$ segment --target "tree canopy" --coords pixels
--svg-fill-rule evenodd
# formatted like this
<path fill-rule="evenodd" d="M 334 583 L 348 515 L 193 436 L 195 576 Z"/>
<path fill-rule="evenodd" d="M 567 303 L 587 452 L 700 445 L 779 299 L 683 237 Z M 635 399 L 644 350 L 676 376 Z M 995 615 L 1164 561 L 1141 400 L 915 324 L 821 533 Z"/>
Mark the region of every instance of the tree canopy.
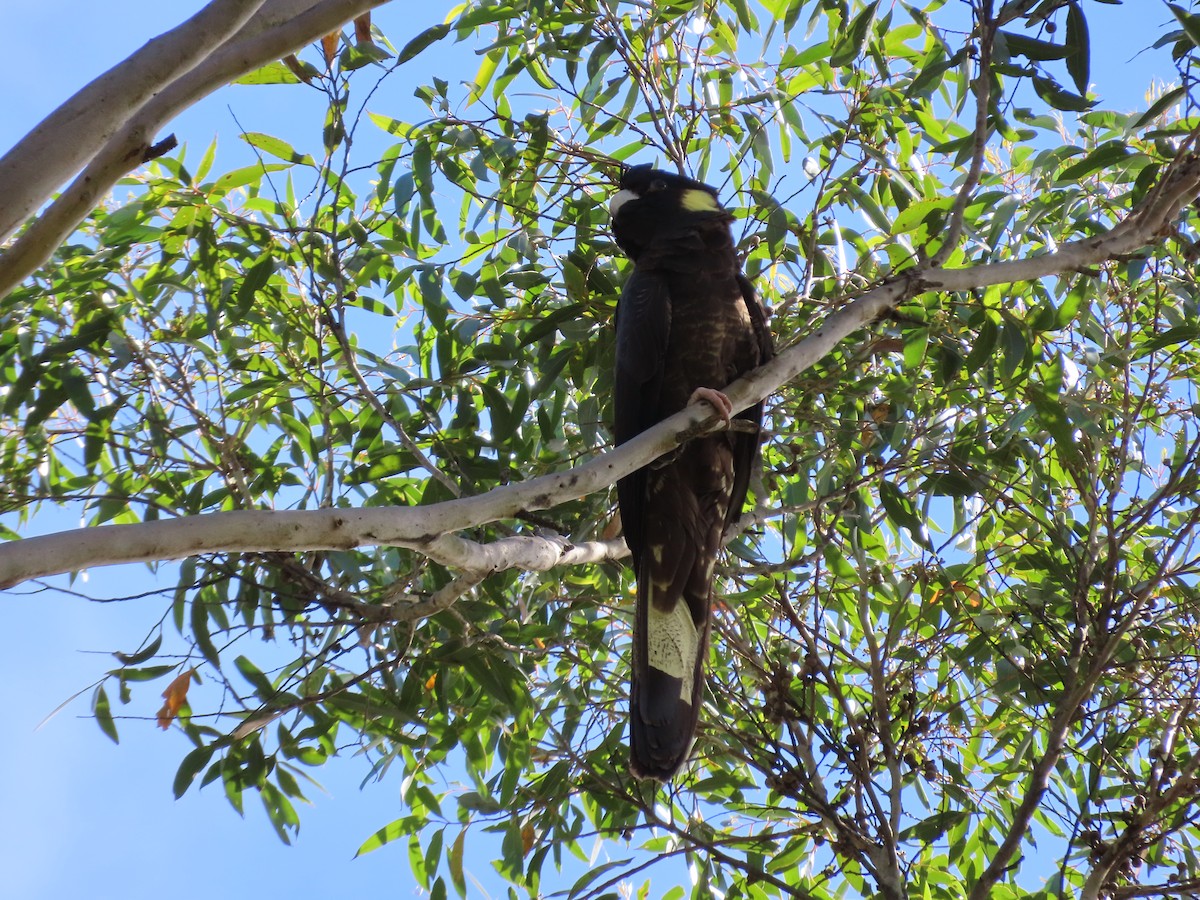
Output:
<path fill-rule="evenodd" d="M 466 0 L 441 22 L 387 35 L 364 14 L 377 2 L 214 2 L 183 27 L 204 41 L 150 47 L 87 88 L 125 104 L 68 159 L 40 157 L 64 123 L 53 118 L 0 161 L 0 192 L 30 184 L 0 259 L 0 586 L 104 564 L 183 559 L 156 632 L 122 649 L 91 702 L 99 728 L 112 738 L 148 715 L 191 738 L 174 791 L 220 782 L 235 809 L 257 794 L 284 841 L 301 826 L 295 802 L 324 765 L 356 751 L 401 788 L 407 811 L 392 823 L 362 823 L 362 851 L 403 843 L 418 884 L 436 898 L 468 892 L 463 853 L 489 833 L 510 895 L 949 898 L 1190 896 L 1200 891 L 1200 459 L 1197 246 L 1200 175 L 1193 83 L 1200 18 L 1184 5 L 1065 0 L 993 2 Z M 694 408 L 619 451 L 611 451 L 612 320 L 626 265 L 609 234 L 606 203 L 622 164 L 652 161 L 714 184 L 732 210 L 743 265 L 767 304 L 780 357 L 730 391 L 740 409 L 768 395 L 762 475 L 721 567 L 706 701 L 693 761 L 669 787 L 635 781 L 626 771 L 625 722 L 631 588 L 611 484 L 714 422 Z M 178 152 L 155 131 L 181 107 L 231 79 L 324 96 L 327 112 L 319 147 L 246 130 L 257 164 L 216 173 L 215 150 Z M 1089 24 L 1102 4 L 1164 18 L 1156 53 L 1174 80 L 1147 86 L 1144 108 L 1121 112 L 1093 94 Z M 40 510 L 81 509 L 86 529 L 28 538 Z M 353 15 L 356 27 L 276 62 Z M 607 865 L 587 862 L 597 836 L 610 844 Z M 682 856 L 692 882 L 673 884 Z"/>

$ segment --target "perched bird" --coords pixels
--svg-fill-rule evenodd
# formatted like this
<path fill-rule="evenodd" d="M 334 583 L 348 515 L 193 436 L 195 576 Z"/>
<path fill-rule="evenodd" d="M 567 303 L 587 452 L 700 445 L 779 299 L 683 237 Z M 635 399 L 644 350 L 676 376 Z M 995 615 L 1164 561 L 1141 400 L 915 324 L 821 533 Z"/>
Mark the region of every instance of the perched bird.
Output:
<path fill-rule="evenodd" d="M 721 389 L 774 354 L 764 311 L 738 263 L 731 232 L 732 215 L 719 204 L 715 189 L 697 181 L 644 165 L 626 169 L 610 205 L 614 238 L 635 266 L 622 291 L 616 316 L 615 437 L 619 445 L 696 400 L 707 400 L 727 422 L 732 408 Z M 753 467 L 758 463 L 762 404 L 738 414 L 739 430 L 724 430 L 697 438 L 617 483 L 620 514 L 637 581 L 630 715 L 631 771 L 639 777 L 669 780 L 684 763 L 690 752 L 702 700 L 714 567 L 727 528 L 740 517 Z"/>

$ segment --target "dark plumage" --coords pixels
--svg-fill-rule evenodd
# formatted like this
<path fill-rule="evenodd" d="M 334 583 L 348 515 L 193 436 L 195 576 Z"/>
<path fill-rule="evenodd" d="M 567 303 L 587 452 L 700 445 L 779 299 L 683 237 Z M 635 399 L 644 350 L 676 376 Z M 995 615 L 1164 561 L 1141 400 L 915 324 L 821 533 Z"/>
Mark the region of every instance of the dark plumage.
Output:
<path fill-rule="evenodd" d="M 764 311 L 739 266 L 730 229 L 732 216 L 720 206 L 714 188 L 678 175 L 639 166 L 627 170 L 610 205 L 616 242 L 635 264 L 618 303 L 615 391 L 615 435 L 618 445 L 686 406 L 692 399 L 705 399 L 728 418 L 729 404 L 720 390 L 773 355 Z M 714 566 L 726 530 L 741 514 L 751 472 L 757 461 L 762 405 L 742 411 L 736 419 L 756 426 L 748 431 L 722 431 L 696 439 L 617 483 L 620 513 L 638 584 L 630 710 L 631 769 L 636 776 L 667 780 L 687 761 L 702 700 Z"/>

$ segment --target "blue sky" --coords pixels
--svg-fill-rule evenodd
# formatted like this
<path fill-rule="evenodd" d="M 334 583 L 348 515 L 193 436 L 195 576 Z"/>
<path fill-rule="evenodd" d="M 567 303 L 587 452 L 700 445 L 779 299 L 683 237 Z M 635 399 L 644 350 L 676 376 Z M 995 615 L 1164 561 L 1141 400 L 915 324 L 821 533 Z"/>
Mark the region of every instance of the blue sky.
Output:
<path fill-rule="evenodd" d="M 0 848 L 0 897 L 47 900 L 70 897 L 174 898 L 374 895 L 417 896 L 404 847 L 386 848 L 354 861 L 355 848 L 375 829 L 402 814 L 398 783 L 373 784 L 358 790 L 367 765 L 352 759 L 333 763 L 314 773 L 329 793 L 312 792 L 313 805 L 302 809 L 302 827 L 294 848 L 281 845 L 254 798 L 247 796 L 246 819 L 238 818 L 215 786 L 173 801 L 170 782 L 189 744 L 178 731 L 162 732 L 149 723 L 123 724 L 121 746 L 114 746 L 87 717 L 89 688 L 112 663 L 109 650 L 131 650 L 160 617 L 163 603 L 151 598 L 118 604 L 94 604 L 58 591 L 33 592 L 26 586 L 4 594 L 4 627 L 0 632 L 0 707 L 4 712 L 4 740 L 0 742 L 0 790 L 8 827 Z M 0 84 L 0 151 L 5 150 L 72 92 L 202 4 L 119 0 L 103 4 L 43 0 L 0 3 L 0 34 L 6 34 L 7 77 Z M 217 167 L 243 165 L 234 114 L 246 129 L 283 136 L 303 151 L 319 147 L 323 110 L 301 89 L 231 87 L 212 96 L 169 126 L 195 159 L 215 135 L 221 144 Z M 1173 77 L 1165 52 L 1137 53 L 1154 41 L 1171 15 L 1158 0 L 1131 0 L 1122 7 L 1087 2 L 1094 48 L 1092 71 L 1104 107 L 1124 110 L 1142 107 L 1150 77 Z M 142 566 L 93 571 L 78 589 L 94 596 L 120 596 L 172 584 L 169 572 L 155 581 Z M 396 45 L 441 19 L 447 6 L 402 4 L 375 16 Z M 411 100 L 411 87 L 431 73 L 419 66 L 408 77 L 393 80 L 379 110 L 395 116 Z M 41 515 L 37 531 L 59 530 L 79 524 L 68 514 Z M 136 693 L 137 715 L 152 716 L 159 702 L 156 690 Z M 81 689 L 85 694 L 39 728 L 54 708 Z M 469 78 L 473 70 L 446 69 L 441 76 Z M 481 861 L 470 867 L 484 880 L 490 866 Z M 458 67 L 445 57 L 437 64 Z"/>

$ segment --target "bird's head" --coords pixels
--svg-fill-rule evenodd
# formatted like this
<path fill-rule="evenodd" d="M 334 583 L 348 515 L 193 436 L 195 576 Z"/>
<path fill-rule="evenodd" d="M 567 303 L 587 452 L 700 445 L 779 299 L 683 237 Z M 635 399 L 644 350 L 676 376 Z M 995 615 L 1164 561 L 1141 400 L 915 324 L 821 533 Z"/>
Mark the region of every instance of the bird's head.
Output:
<path fill-rule="evenodd" d="M 636 259 L 642 249 L 657 238 L 666 236 L 698 218 L 709 219 L 728 215 L 719 202 L 714 188 L 693 179 L 666 171 L 654 169 L 648 164 L 627 168 L 621 178 L 618 191 L 611 199 L 609 209 L 613 222 L 613 232 L 618 244 L 627 255 Z"/>

